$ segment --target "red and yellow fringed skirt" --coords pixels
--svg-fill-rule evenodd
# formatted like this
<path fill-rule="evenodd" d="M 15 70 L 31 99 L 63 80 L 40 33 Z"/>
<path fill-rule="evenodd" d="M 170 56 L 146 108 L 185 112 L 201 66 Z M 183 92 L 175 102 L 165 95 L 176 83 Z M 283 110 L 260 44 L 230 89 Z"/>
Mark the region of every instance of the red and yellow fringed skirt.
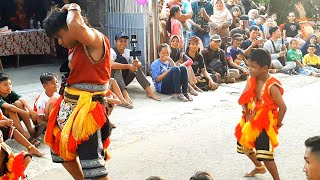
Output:
<path fill-rule="evenodd" d="M 108 121 L 106 114 L 105 106 L 98 101 L 91 101 L 94 96 L 100 95 L 104 96 L 107 92 L 96 92 L 92 93 L 90 92 L 67 88 L 65 88 L 65 97 L 62 96 L 57 100 L 52 109 L 49 116 L 47 128 L 44 141 L 59 157 L 66 161 L 75 159 L 77 156 L 76 150 L 78 145 L 85 141 L 89 139 L 89 136 L 93 135 L 96 131 L 101 129 Z M 105 137 L 103 140 L 103 144 L 105 151 L 110 143 L 109 137 Z"/>

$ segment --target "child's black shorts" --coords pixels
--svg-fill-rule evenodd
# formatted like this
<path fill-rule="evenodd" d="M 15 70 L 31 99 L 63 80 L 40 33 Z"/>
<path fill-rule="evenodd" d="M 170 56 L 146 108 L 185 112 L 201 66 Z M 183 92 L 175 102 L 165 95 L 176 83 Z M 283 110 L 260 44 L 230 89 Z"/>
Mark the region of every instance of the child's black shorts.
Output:
<path fill-rule="evenodd" d="M 260 134 L 256 140 L 255 145 L 256 147 L 254 151 L 254 149 L 250 149 L 246 151 L 243 147 L 243 146 L 238 143 L 240 142 L 237 142 L 237 152 L 241 154 L 243 154 L 247 153 L 252 154 L 256 153 L 257 160 L 261 161 L 268 160 L 274 160 L 274 154 L 272 146 L 268 136 L 265 130 L 263 130 Z"/>

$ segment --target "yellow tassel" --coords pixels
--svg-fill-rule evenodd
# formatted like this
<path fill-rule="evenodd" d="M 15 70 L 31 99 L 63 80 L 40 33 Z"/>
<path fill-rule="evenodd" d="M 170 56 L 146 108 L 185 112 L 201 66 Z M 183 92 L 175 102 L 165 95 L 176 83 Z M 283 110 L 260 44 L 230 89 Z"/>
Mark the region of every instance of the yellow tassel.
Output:
<path fill-rule="evenodd" d="M 88 137 L 94 133 L 98 128 L 98 126 L 95 120 L 92 115 L 92 113 L 86 113 L 84 118 L 79 117 L 80 118 L 79 121 L 78 121 L 74 123 L 72 128 L 73 132 L 73 137 L 77 140 L 81 140 L 84 138 Z M 89 112 L 93 110 L 96 106 L 97 103 L 92 101 L 91 106 L 89 109 Z M 76 117 L 78 118 L 78 116 Z M 80 121 L 81 120 L 83 121 Z"/>
<path fill-rule="evenodd" d="M 10 157 L 7 163 L 7 168 L 9 172 L 12 172 L 13 170 L 13 166 L 14 158 L 12 157 Z"/>
<path fill-rule="evenodd" d="M 94 108 L 96 104 L 95 102 L 92 102 L 92 97 L 95 95 L 104 94 L 107 92 L 99 92 L 91 93 L 86 91 L 82 91 L 73 89 L 66 88 L 65 91 L 70 94 L 79 96 L 76 107 L 68 119 L 67 122 L 62 130 L 61 134 L 60 145 L 60 155 L 62 158 L 65 157 L 72 157 L 75 155 L 72 153 L 68 152 L 67 147 L 70 134 L 71 130 L 73 133 L 73 137 L 76 141 L 83 140 L 89 137 L 90 133 L 92 134 L 93 129 L 97 131 L 96 127 L 92 121 L 93 118 L 91 118 L 88 116 L 90 109 Z"/>
<path fill-rule="evenodd" d="M 246 122 L 242 129 L 242 134 L 243 134 L 240 140 L 240 144 L 244 146 L 244 147 L 249 149 L 250 148 L 254 148 L 250 143 L 250 142 L 254 142 L 259 135 L 260 133 L 258 129 L 252 127 L 252 126 L 251 122 Z"/>

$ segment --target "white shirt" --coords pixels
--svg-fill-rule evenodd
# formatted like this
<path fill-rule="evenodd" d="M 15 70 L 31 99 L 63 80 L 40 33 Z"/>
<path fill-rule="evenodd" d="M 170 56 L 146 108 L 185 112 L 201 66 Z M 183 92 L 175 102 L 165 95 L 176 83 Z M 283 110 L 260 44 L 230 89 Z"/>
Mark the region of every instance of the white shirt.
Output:
<path fill-rule="evenodd" d="M 45 92 L 42 92 L 35 101 L 34 106 L 35 109 L 34 109 L 38 115 L 45 115 L 44 111 L 47 103 L 49 101 L 50 97 L 47 96 Z M 59 98 L 60 95 L 56 92 L 53 95 L 53 97 Z"/>
<path fill-rule="evenodd" d="M 125 49 L 123 54 L 121 55 L 127 59 L 128 64 L 131 64 L 133 60 L 133 58 L 134 57 L 130 56 L 130 51 L 132 50 L 128 49 Z M 110 48 L 111 54 L 111 60 L 114 62 L 116 60 L 117 56 L 116 52 L 112 49 L 114 48 Z"/>

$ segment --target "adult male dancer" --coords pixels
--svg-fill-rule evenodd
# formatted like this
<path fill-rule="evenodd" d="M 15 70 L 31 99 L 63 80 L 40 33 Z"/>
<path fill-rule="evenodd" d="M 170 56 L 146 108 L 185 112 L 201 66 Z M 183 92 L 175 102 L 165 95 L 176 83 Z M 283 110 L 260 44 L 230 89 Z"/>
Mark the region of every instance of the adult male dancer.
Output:
<path fill-rule="evenodd" d="M 108 39 L 100 32 L 87 26 L 84 21 L 81 15 L 81 7 L 77 4 L 73 3 L 64 5 L 61 9 L 52 9 L 44 21 L 44 27 L 47 34 L 51 37 L 57 38 L 60 45 L 69 49 L 68 64 L 70 71 L 64 93 L 56 102 L 49 116 L 48 125 L 45 137 L 45 143 L 50 146 L 53 162 L 62 163 L 65 169 L 72 175 L 74 179 L 99 179 L 108 180 L 108 174 L 103 155 L 107 155 L 105 150 L 109 144 L 110 126 L 106 113 L 105 105 L 106 97 L 110 91 L 108 91 L 108 82 L 111 76 L 110 45 Z"/>

